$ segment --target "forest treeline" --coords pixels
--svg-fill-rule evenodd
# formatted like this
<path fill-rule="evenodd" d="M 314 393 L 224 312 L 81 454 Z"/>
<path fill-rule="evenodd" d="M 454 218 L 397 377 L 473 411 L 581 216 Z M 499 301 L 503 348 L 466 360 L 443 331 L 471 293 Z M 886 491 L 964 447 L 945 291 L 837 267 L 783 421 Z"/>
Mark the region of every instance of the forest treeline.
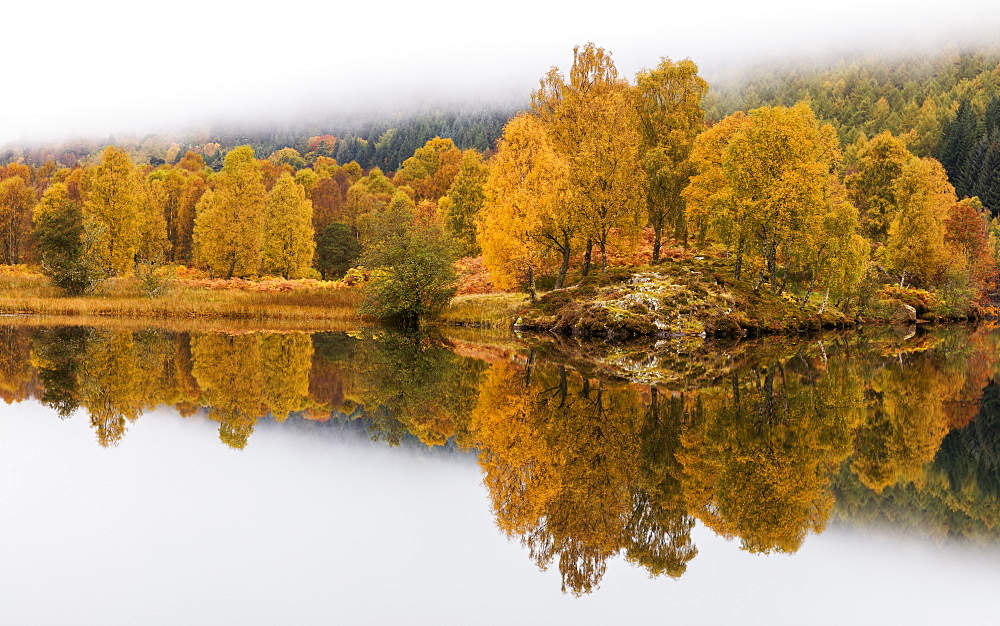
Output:
<path fill-rule="evenodd" d="M 959 197 L 978 196 L 995 217 L 1000 209 L 1000 183 L 997 179 L 996 133 L 1000 117 L 1000 52 L 995 47 L 979 50 L 951 50 L 942 53 L 889 58 L 863 57 L 841 61 L 828 68 L 804 66 L 762 71 L 753 76 L 718 85 L 707 106 L 708 119 L 719 120 L 739 110 L 745 111 L 764 106 L 792 106 L 799 102 L 808 102 L 818 118 L 834 126 L 847 154 L 859 150 L 866 140 L 886 131 L 900 137 L 917 157 L 935 157 L 942 163 Z"/>
<path fill-rule="evenodd" d="M 937 57 L 917 62 L 846 64 L 824 72 L 777 73 L 712 97 L 694 62 L 665 60 L 629 79 L 620 75 L 609 52 L 593 44 L 577 47 L 568 74 L 552 67 L 532 94 L 530 108 L 508 119 L 506 113 L 435 114 L 397 126 L 372 125 L 364 136 L 315 135 L 305 138 L 275 133 L 267 141 L 234 131 L 222 139 L 246 143 L 227 150 L 219 141 L 186 149 L 175 142 L 153 157 L 151 146 L 108 147 L 98 153 L 7 154 L 13 161 L 0 168 L 0 262 L 37 264 L 68 292 L 85 292 L 106 276 L 152 276 L 161 264 L 194 265 L 216 277 L 339 278 L 356 265 L 372 269 L 382 301 L 420 294 L 406 314 L 415 317 L 437 311 L 454 291 L 454 257 L 481 255 L 496 288 L 533 287 L 542 275 L 556 288 L 607 265 L 610 251 L 632 248 L 645 228 L 651 235 L 650 263 L 660 263 L 665 247 L 694 247 L 731 258 L 731 276 L 753 290 L 795 295 L 803 305 L 859 313 L 879 294 L 912 287 L 932 293 L 908 295 L 937 303 L 946 314 L 966 312 L 971 302 L 985 302 L 996 286 L 1000 225 L 997 221 L 1000 105 L 995 88 L 999 57 L 985 53 Z"/>
<path fill-rule="evenodd" d="M 100 446 L 120 443 L 130 424 L 157 406 L 172 405 L 184 416 L 202 415 L 218 423 L 220 442 L 239 449 L 247 445 L 260 418 L 364 422 L 372 436 L 395 444 L 407 440 L 476 450 L 499 528 L 524 543 L 539 566 L 558 566 L 566 591 L 585 594 L 598 586 L 609 560 L 619 554 L 655 575 L 681 576 L 697 553 L 691 530 L 699 522 L 753 552 L 794 552 L 833 517 L 851 523 L 900 523 L 937 536 L 995 540 L 1000 506 L 1000 414 L 996 333 L 953 328 L 907 340 L 850 335 L 770 354 L 752 350 L 729 360 L 729 370 L 696 384 L 684 376 L 680 386 L 631 384 L 589 373 L 531 351 L 482 359 L 468 345 L 460 352 L 441 338 L 379 331 L 363 333 L 180 333 L 110 330 L 75 327 L 24 329 L 0 328 L 0 394 L 7 403 L 35 397 L 64 417 L 85 409 Z M 674 348 L 653 352 L 670 359 Z"/>
<path fill-rule="evenodd" d="M 128 152 L 134 162 L 155 167 L 170 162 L 189 151 L 200 154 L 211 169 L 218 171 L 222 167 L 225 154 L 235 147 L 249 145 L 257 155 L 265 156 L 284 148 L 294 148 L 310 162 L 318 156 L 334 157 L 341 163 L 356 161 L 365 170 L 375 167 L 392 172 L 419 147 L 434 137 L 451 138 L 460 149 L 490 150 L 507 121 L 517 110 L 513 105 L 466 105 L 434 106 L 424 104 L 406 112 L 386 113 L 360 112 L 336 116 L 331 119 L 284 125 L 221 125 L 180 134 L 151 134 L 143 136 L 112 136 L 102 140 L 82 138 L 57 143 L 11 144 L 0 148 L 0 166 L 17 161 L 38 167 L 51 160 L 66 168 L 90 159 L 108 145 L 114 145 Z M 317 138 L 336 139 L 335 143 L 317 141 Z"/>

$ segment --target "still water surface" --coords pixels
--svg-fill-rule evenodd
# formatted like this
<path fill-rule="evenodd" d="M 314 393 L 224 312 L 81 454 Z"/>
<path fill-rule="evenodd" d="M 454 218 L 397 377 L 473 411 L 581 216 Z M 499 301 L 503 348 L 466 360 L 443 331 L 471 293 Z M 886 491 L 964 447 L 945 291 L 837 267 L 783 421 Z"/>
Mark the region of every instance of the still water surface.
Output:
<path fill-rule="evenodd" d="M 990 618 L 999 577 L 997 447 L 996 334 L 965 329 L 915 335 L 830 337 L 802 342 L 614 346 L 411 338 L 366 330 L 351 334 L 177 333 L 14 327 L 0 329 L 0 392 L 10 404 L 0 407 L 0 623 L 458 623 L 922 623 Z"/>

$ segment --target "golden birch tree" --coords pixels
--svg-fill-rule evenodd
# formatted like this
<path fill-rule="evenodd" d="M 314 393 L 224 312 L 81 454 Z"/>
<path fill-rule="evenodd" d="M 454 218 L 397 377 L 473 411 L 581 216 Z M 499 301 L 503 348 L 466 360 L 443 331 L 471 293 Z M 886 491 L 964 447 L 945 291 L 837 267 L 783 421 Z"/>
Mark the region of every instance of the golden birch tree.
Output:
<path fill-rule="evenodd" d="M 14 175 L 0 181 L 0 237 L 2 237 L 2 259 L 5 264 L 17 264 L 21 262 L 22 252 L 25 248 L 30 231 L 32 208 L 36 203 L 36 195 L 28 180 L 19 175 Z"/>
<path fill-rule="evenodd" d="M 553 148 L 541 123 L 531 115 L 519 115 L 508 123 L 501 138 L 484 187 L 485 200 L 477 225 L 478 240 L 483 252 L 484 262 L 496 286 L 502 289 L 511 289 L 523 278 L 527 278 L 530 288 L 535 274 L 547 252 L 554 251 L 562 255 L 556 286 L 562 287 L 569 261 L 571 245 L 579 227 L 578 217 L 568 202 L 568 168 Z"/>
<path fill-rule="evenodd" d="M 124 274 L 129 272 L 135 262 L 146 222 L 145 218 L 146 198 L 140 175 L 127 153 L 117 147 L 109 146 L 102 153 L 100 163 L 88 169 L 84 178 L 85 200 L 83 204 L 83 212 L 88 255 L 101 267 L 111 274 Z"/>
<path fill-rule="evenodd" d="M 815 232 L 822 219 L 830 173 L 840 156 L 833 127 L 819 124 L 808 105 L 801 103 L 793 107 L 767 107 L 754 110 L 747 116 L 737 115 L 731 120 L 727 119 L 698 139 L 693 158 L 700 171 L 684 192 L 689 201 L 689 213 L 695 222 L 707 223 L 717 237 L 736 253 L 735 276 L 740 279 L 745 258 L 751 260 L 758 272 L 757 289 L 766 278 L 777 293 L 783 290 L 787 277 L 787 266 L 801 261 L 801 255 L 808 251 L 809 233 Z"/>
<path fill-rule="evenodd" d="M 908 278 L 922 287 L 942 286 L 959 257 L 945 241 L 946 230 L 945 225 L 950 207 L 957 202 L 954 189 L 948 181 L 943 167 L 934 159 L 913 157 L 906 161 L 898 178 L 893 182 L 892 189 L 895 207 L 890 221 L 886 243 L 879 256 L 888 271 L 900 277 L 900 286 L 905 285 Z"/>
<path fill-rule="evenodd" d="M 645 224 L 645 207 L 646 179 L 640 164 L 639 147 L 638 114 L 627 81 L 620 79 L 610 53 L 588 42 L 584 47 L 576 47 L 568 83 L 557 68 L 553 68 L 540 83 L 540 87 L 532 95 L 532 111 L 542 121 L 556 151 L 567 163 L 569 174 L 569 191 L 581 219 L 581 227 L 588 241 L 584 272 L 588 271 L 591 243 L 598 244 L 602 254 L 602 269 L 606 268 L 608 240 L 613 230 L 623 234 L 637 233 Z"/>
<path fill-rule="evenodd" d="M 268 196 L 262 257 L 262 272 L 279 274 L 285 278 L 300 277 L 305 270 L 311 266 L 315 247 L 315 241 L 312 226 L 312 203 L 306 196 L 305 190 L 288 173 L 278 179 Z"/>
<path fill-rule="evenodd" d="M 902 174 L 905 164 L 914 157 L 907 149 L 902 139 L 885 132 L 861 143 L 858 152 L 856 169 L 844 179 L 850 193 L 851 199 L 861 212 L 864 234 L 872 241 L 880 244 L 886 242 L 890 225 L 898 208 L 893 184 Z"/>
<path fill-rule="evenodd" d="M 698 75 L 697 65 L 689 59 L 676 62 L 664 57 L 656 69 L 639 71 L 634 89 L 637 97 L 643 155 L 642 162 L 648 179 L 647 198 L 648 220 L 654 231 L 652 263 L 658 262 L 664 229 L 672 224 L 675 237 L 686 241 L 687 233 L 682 192 L 693 172 L 690 155 L 695 139 L 704 127 L 704 112 L 700 103 L 708 89 L 708 83 Z"/>
<path fill-rule="evenodd" d="M 180 260 L 180 245 L 182 226 L 181 212 L 185 188 L 187 182 L 184 169 L 170 167 L 159 168 L 150 173 L 147 179 L 151 209 L 162 215 L 169 244 L 166 255 L 168 261 Z"/>
<path fill-rule="evenodd" d="M 212 188 L 204 194 L 198 203 L 194 231 L 195 256 L 198 264 L 209 269 L 213 274 L 227 278 L 255 275 L 259 271 L 264 237 L 264 220 L 267 197 L 259 165 L 250 146 L 241 146 L 227 153 L 222 171 L 212 178 Z"/>

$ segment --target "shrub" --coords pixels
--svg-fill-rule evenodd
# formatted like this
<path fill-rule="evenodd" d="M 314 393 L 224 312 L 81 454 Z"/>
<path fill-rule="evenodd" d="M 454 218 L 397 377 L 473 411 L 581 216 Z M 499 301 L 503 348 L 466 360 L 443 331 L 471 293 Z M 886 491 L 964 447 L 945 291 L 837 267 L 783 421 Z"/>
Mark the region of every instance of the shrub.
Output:
<path fill-rule="evenodd" d="M 379 269 L 365 288 L 365 297 L 360 308 L 362 314 L 408 326 L 416 325 L 420 319 L 438 315 L 456 293 L 457 283 L 452 249 L 440 226 L 432 221 L 417 220 L 398 232 L 375 242 L 363 256 L 363 264 Z"/>

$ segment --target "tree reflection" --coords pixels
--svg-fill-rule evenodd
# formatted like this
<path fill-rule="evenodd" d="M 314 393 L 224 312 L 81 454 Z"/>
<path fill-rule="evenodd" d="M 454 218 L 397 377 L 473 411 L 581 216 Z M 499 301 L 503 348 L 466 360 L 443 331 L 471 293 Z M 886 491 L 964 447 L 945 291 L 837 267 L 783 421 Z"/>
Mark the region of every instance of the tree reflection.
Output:
<path fill-rule="evenodd" d="M 60 417 L 65 418 L 70 416 L 80 405 L 79 377 L 91 334 L 91 329 L 73 326 L 39 329 L 32 336 L 31 362 L 37 372 L 38 378 L 43 390 L 39 398 L 42 404 L 54 409 Z"/>
<path fill-rule="evenodd" d="M 457 355 L 446 341 L 438 335 L 423 333 L 403 333 L 381 330 L 365 334 L 356 344 L 347 381 L 346 395 L 365 407 L 367 415 L 373 420 L 372 430 L 376 437 L 398 444 L 406 434 L 414 436 L 427 445 L 440 445 L 454 437 L 460 445 L 467 441 L 468 419 L 477 397 L 479 377 L 487 365 L 480 361 Z"/>
<path fill-rule="evenodd" d="M 31 360 L 31 342 L 27 333 L 19 332 L 13 327 L 0 327 L 0 397 L 8 404 L 21 401 L 30 397 L 36 393 L 38 381 Z"/>
<path fill-rule="evenodd" d="M 486 483 L 500 529 L 523 542 L 540 568 L 557 562 L 565 589 L 580 595 L 598 586 L 608 559 L 617 554 L 657 575 L 681 576 L 698 552 L 689 535 L 697 520 L 751 552 L 797 552 L 808 535 L 825 529 L 847 467 L 858 484 L 877 489 L 917 482 L 947 432 L 980 396 L 985 373 L 995 370 L 995 353 L 977 348 L 977 337 L 955 340 L 974 347 L 957 351 L 953 340 L 924 340 L 904 347 L 882 339 L 853 338 L 804 348 L 787 359 L 738 367 L 714 385 L 678 393 L 584 376 L 560 364 L 525 362 L 494 363 L 483 379 L 472 423 Z"/>
<path fill-rule="evenodd" d="M 743 376 L 733 373 L 730 388 L 702 394 L 683 435 L 685 449 L 682 459 L 686 470 L 688 505 L 710 528 L 727 537 L 739 537 L 745 549 L 755 552 L 796 552 L 807 534 L 823 530 L 833 501 L 828 488 L 834 471 L 850 452 L 849 426 L 842 413 L 829 404 L 829 398 L 805 376 L 797 375 L 778 365 L 764 370 L 754 370 Z"/>
<path fill-rule="evenodd" d="M 263 414 L 264 404 L 261 369 L 261 336 L 255 333 L 239 335 L 198 333 L 191 337 L 192 373 L 202 392 L 202 403 L 209 407 L 209 417 L 220 423 L 219 434 L 220 440 L 231 447 L 240 449 L 245 447 L 252 432 L 257 418 Z"/>
<path fill-rule="evenodd" d="M 0 394 L 7 402 L 34 395 L 64 418 L 84 407 L 101 446 L 116 445 L 143 412 L 160 405 L 174 405 L 184 415 L 205 414 L 219 423 L 219 440 L 234 448 L 245 448 L 260 418 L 363 419 L 373 437 L 395 444 L 407 440 L 476 450 L 499 529 L 522 542 L 539 568 L 558 567 L 564 590 L 581 595 L 598 587 L 611 558 L 621 556 L 655 576 L 680 577 L 698 552 L 690 534 L 698 522 L 752 552 L 796 552 L 811 533 L 822 532 L 831 517 L 860 524 L 882 520 L 941 536 L 1000 537 L 1000 407 L 999 334 L 959 328 L 907 337 L 855 334 L 796 344 L 788 340 L 755 354 L 748 348 L 736 358 L 718 357 L 696 385 L 677 372 L 666 372 L 660 385 L 632 384 L 608 374 L 596 345 L 572 358 L 543 360 L 533 351 L 482 351 L 492 362 L 457 354 L 449 341 L 434 333 L 401 334 L 379 329 L 336 333 L 176 333 L 63 327 L 25 331 L 0 327 Z"/>
<path fill-rule="evenodd" d="M 639 469 L 638 480 L 632 492 L 632 511 L 626 527 L 626 559 L 646 568 L 652 576 L 665 575 L 677 578 L 685 573 L 688 562 L 698 554 L 690 535 L 696 519 L 689 513 L 682 496 L 683 467 L 678 457 L 681 447 L 680 435 L 685 411 L 685 395 L 676 393 L 663 396 L 655 386 L 649 389 L 649 402 L 639 434 L 642 460 Z"/>
<path fill-rule="evenodd" d="M 144 378 L 133 335 L 127 332 L 114 332 L 107 335 L 94 338 L 89 344 L 83 363 L 80 390 L 81 403 L 87 407 L 91 423 L 101 446 L 116 445 L 125 434 L 127 422 L 137 419 L 143 406 Z"/>
<path fill-rule="evenodd" d="M 628 522 L 640 524 L 642 516 L 634 516 L 632 486 L 637 481 L 640 452 L 638 433 L 644 410 L 638 391 L 630 386 L 587 380 L 563 366 L 496 364 L 486 373 L 473 419 L 485 482 L 490 492 L 500 528 L 512 536 L 520 536 L 538 565 L 544 569 L 556 560 L 563 579 L 563 587 L 577 594 L 590 592 L 604 575 L 607 560 L 625 547 Z M 640 529 L 635 546 L 643 545 Z"/>

